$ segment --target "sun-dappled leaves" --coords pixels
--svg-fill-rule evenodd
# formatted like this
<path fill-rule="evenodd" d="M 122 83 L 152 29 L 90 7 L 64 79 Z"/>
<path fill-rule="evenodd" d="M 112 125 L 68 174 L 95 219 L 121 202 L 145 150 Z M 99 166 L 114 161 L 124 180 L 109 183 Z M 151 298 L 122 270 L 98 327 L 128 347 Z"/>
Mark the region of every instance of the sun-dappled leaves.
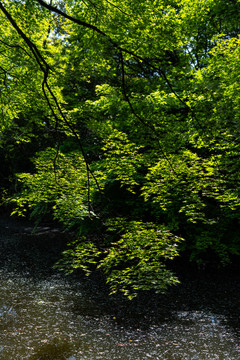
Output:
<path fill-rule="evenodd" d="M 240 12 L 239 1 L 188 0 L 174 1 L 157 0 L 135 1 L 125 0 L 120 2 L 103 0 L 95 1 L 10 1 L 0 2 L 1 17 L 0 34 L 0 143 L 2 200 L 13 208 L 12 213 L 20 215 L 29 214 L 39 221 L 47 217 L 64 225 L 65 229 L 74 231 L 77 242 L 64 253 L 62 267 L 80 268 L 88 274 L 94 267 L 103 270 L 112 292 L 121 291 L 129 297 L 135 296 L 138 289 L 164 291 L 167 285 L 176 283 L 177 279 L 167 267 L 164 261 L 173 259 L 181 251 L 186 251 L 190 259 L 202 263 L 213 252 L 223 264 L 229 262 L 232 255 L 239 254 L 240 179 L 239 174 L 240 131 L 239 122 L 240 105 L 239 90 L 239 28 Z M 124 228 L 120 229 L 123 220 Z"/>

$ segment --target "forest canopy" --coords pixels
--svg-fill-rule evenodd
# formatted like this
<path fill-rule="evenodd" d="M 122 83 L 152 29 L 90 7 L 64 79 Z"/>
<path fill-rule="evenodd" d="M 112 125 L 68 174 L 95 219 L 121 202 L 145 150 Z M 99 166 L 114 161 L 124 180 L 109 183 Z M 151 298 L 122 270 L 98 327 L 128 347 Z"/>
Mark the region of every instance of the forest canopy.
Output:
<path fill-rule="evenodd" d="M 240 1 L 206 0 L 146 0 L 142 1 L 132 0 L 55 0 L 6 0 L 0 2 L 0 155 L 1 159 L 0 178 L 1 204 L 11 208 L 12 214 L 32 217 L 38 222 L 45 220 L 56 221 L 75 234 L 74 241 L 69 244 L 57 266 L 69 272 L 81 268 L 87 275 L 96 268 L 105 274 L 111 293 L 121 291 L 131 299 L 140 290 L 166 291 L 167 286 L 178 283 L 177 276 L 172 272 L 170 263 L 176 256 L 184 254 L 189 260 L 205 266 L 210 262 L 223 265 L 239 254 L 240 176 L 240 94 Z"/>

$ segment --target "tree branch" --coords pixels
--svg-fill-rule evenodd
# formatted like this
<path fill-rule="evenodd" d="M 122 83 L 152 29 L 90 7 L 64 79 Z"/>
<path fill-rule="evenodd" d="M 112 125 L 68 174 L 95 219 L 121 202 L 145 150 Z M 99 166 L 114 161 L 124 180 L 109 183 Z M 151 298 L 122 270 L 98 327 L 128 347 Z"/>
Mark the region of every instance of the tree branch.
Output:
<path fill-rule="evenodd" d="M 13 19 L 11 15 L 3 5 L 0 1 L 0 8 L 9 21 L 13 27 L 28 46 L 40 68 L 43 73 L 42 90 L 50 110 L 52 113 L 57 123 L 58 123 L 60 119 L 54 108 L 54 105 L 52 105 L 51 100 L 54 103 L 57 110 L 63 121 L 72 132 L 76 139 L 78 143 L 84 159 L 86 166 L 88 177 L 88 184 L 90 180 L 89 177 L 90 173 L 95 182 L 100 192 L 101 189 L 95 176 L 90 168 L 88 161 L 87 156 L 85 152 L 80 139 L 77 133 L 74 128 L 68 120 L 64 114 L 59 103 L 50 86 L 48 82 L 48 79 L 50 67 L 36 46 L 25 34 L 19 27 L 15 20 Z M 50 95 L 50 99 L 48 95 L 47 90 Z M 90 189 L 89 185 L 87 189 Z M 88 193 L 88 198 L 90 198 L 89 195 Z M 52 5 L 47 5 L 50 7 Z"/>
<path fill-rule="evenodd" d="M 97 27 L 84 21 L 75 18 L 70 15 L 67 14 L 55 7 L 41 0 L 37 0 L 38 3 L 42 6 L 49 10 L 49 11 L 54 12 L 71 21 L 87 28 L 91 29 L 100 34 L 106 37 L 108 37 L 109 36 Z"/>

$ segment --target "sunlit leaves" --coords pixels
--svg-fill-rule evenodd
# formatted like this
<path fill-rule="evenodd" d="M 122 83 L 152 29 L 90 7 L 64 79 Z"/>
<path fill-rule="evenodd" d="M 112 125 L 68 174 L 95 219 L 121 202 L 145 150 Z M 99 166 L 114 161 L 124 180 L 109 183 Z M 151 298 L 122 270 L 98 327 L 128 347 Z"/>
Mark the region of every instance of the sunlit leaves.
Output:
<path fill-rule="evenodd" d="M 107 275 L 107 283 L 109 284 L 112 294 L 118 291 L 122 292 L 130 298 L 132 298 L 137 295 L 137 291 L 142 290 L 148 290 L 153 289 L 158 292 L 164 292 L 168 285 L 179 283 L 175 275 L 170 271 L 166 269 L 164 262 L 168 259 L 172 259 L 178 255 L 177 248 L 177 243 L 182 240 L 175 236 L 165 229 L 157 226 L 151 223 L 146 223 L 134 221 L 132 222 L 124 222 L 113 219 L 113 221 L 109 221 L 110 229 L 120 231 L 121 237 L 117 242 L 113 242 L 107 251 L 104 258 L 99 265 Z"/>
<path fill-rule="evenodd" d="M 40 211 L 39 204 L 47 204 L 48 208 L 52 209 L 53 216 L 67 226 L 69 226 L 73 220 L 80 219 L 89 215 L 88 211 L 87 190 L 87 179 L 86 168 L 83 158 L 77 154 L 70 154 L 67 156 L 53 149 L 48 149 L 38 155 L 34 162 L 36 170 L 36 174 L 23 173 L 18 176 L 19 181 L 23 184 L 23 189 L 20 195 L 14 197 L 11 201 L 17 204 L 14 212 L 16 212 L 21 215 L 26 211 L 26 207 L 34 210 L 37 206 Z"/>
<path fill-rule="evenodd" d="M 116 179 L 120 181 L 122 186 L 126 186 L 130 191 L 134 191 L 134 186 L 138 185 L 137 178 L 137 171 L 143 162 L 143 157 L 138 153 L 141 147 L 137 146 L 129 141 L 126 134 L 113 129 L 111 135 L 106 139 L 105 144 L 103 148 L 105 155 L 105 167 L 108 173 L 114 174 Z"/>
<path fill-rule="evenodd" d="M 189 151 L 185 151 L 177 156 L 172 156 L 168 158 L 171 163 L 171 169 L 167 160 L 163 159 L 150 169 L 146 177 L 148 181 L 142 188 L 142 193 L 145 199 L 155 202 L 161 207 L 163 211 L 167 211 L 171 206 L 175 206 L 175 211 L 182 213 L 187 217 L 188 221 L 195 222 L 200 220 L 209 224 L 218 220 L 205 215 L 205 208 L 209 199 L 214 199 L 219 201 L 220 206 L 229 206 L 230 202 L 233 206 L 239 206 L 237 191 L 228 189 L 228 184 L 226 179 L 221 177 L 219 170 L 219 162 L 221 158 L 211 157 L 208 159 L 203 159 L 194 154 Z"/>
<path fill-rule="evenodd" d="M 11 132 L 11 152 L 27 144 L 33 144 L 33 152 L 39 152 L 34 161 L 35 168 L 28 172 L 24 169 L 18 177 L 22 191 L 12 199 L 16 206 L 15 211 L 21 214 L 29 207 L 36 216 L 46 212 L 69 228 L 75 226 L 78 231 L 86 220 L 96 215 L 102 227 L 106 226 L 106 218 L 128 215 L 123 233 L 118 232 L 119 226 L 112 227 L 114 241 L 105 234 L 111 230 L 105 228 L 101 240 L 85 238 L 67 254 L 72 256 L 72 268 L 81 268 L 87 272 L 88 264 L 98 266 L 106 273 L 112 292 L 122 291 L 127 295 L 141 289 L 164 289 L 167 284 L 174 283 L 175 279 L 164 266 L 164 259 L 172 259 L 176 255 L 175 246 L 179 239 L 160 226 L 164 223 L 168 229 L 184 233 L 186 248 L 196 257 L 212 248 L 222 258 L 227 258 L 227 249 L 233 253 L 239 251 L 235 243 L 222 238 L 233 218 L 238 222 L 240 181 L 239 174 L 240 129 L 239 124 L 239 69 L 239 11 L 238 2 L 184 0 L 180 1 L 151 0 L 141 1 L 73 0 L 61 2 L 53 0 L 50 12 L 37 1 L 5 1 L 7 8 L 34 46 L 38 55 L 4 16 L 0 30 L 3 36 L 0 46 L 1 127 L 3 134 L 0 140 L 2 148 Z M 223 232 L 217 229 L 223 224 Z M 91 227 L 87 222 L 88 235 Z M 56 8 L 64 11 L 60 15 Z M 45 143 L 45 137 L 52 140 Z"/>
<path fill-rule="evenodd" d="M 99 257 L 102 253 L 98 249 L 93 242 L 86 241 L 86 238 L 79 238 L 73 242 L 69 244 L 69 249 L 64 251 L 62 255 L 64 256 L 54 265 L 58 270 L 62 270 L 68 273 L 72 273 L 74 270 L 79 269 L 83 271 L 87 276 L 90 275 L 93 266 L 96 266 Z"/>
<path fill-rule="evenodd" d="M 49 13 L 34 6 L 32 2 L 26 4 L 23 2 L 16 2 L 13 4 L 7 1 L 4 5 L 18 28 L 24 33 L 25 38 L 22 37 L 14 26 L 3 15 L 3 20 L 0 27 L 1 38 L 0 45 L 1 72 L 0 76 L 1 98 L 1 111 L 0 122 L 6 128 L 11 128 L 13 120 L 22 116 L 31 118 L 31 122 L 39 123 L 39 118 L 36 114 L 40 108 L 43 115 L 52 117 L 53 113 L 49 107 L 50 103 L 52 107 L 56 106 L 55 100 L 61 101 L 61 96 L 59 88 L 56 83 L 56 76 L 49 76 L 48 81 L 52 89 L 55 99 L 53 99 L 48 89 L 45 88 L 45 96 L 43 90 L 47 75 L 43 73 L 44 62 L 36 61 L 35 56 L 38 50 L 40 55 L 49 66 L 54 67 L 59 60 L 59 49 L 54 39 L 50 34 L 51 29 L 54 25 L 54 21 Z M 34 47 L 29 46 L 31 41 Z M 25 40 L 28 39 L 29 43 Z"/>

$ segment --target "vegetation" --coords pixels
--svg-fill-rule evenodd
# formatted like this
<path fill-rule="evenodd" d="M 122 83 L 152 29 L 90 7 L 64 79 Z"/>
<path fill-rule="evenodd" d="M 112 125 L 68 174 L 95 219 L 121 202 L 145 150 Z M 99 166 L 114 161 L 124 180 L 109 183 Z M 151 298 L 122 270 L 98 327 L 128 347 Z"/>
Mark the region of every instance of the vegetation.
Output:
<path fill-rule="evenodd" d="M 33 216 L 38 222 L 46 218 L 58 221 L 75 234 L 75 241 L 69 245 L 57 266 L 70 272 L 79 267 L 88 275 L 96 267 L 104 272 L 112 294 L 120 290 L 131 299 L 140 290 L 166 291 L 167 286 L 178 282 L 177 277 L 168 269 L 170 260 L 183 253 L 188 254 L 189 260 L 204 264 L 214 259 L 216 265 L 230 263 L 232 255 L 239 255 L 240 187 L 239 169 L 240 165 L 240 125 L 240 39 L 239 35 L 240 13 L 239 1 L 207 0 L 146 0 L 142 1 L 124 0 L 55 0 L 48 2 L 39 0 L 0 1 L 1 24 L 0 57 L 0 123 L 1 189 L 2 203 L 11 205 L 13 214 Z"/>

